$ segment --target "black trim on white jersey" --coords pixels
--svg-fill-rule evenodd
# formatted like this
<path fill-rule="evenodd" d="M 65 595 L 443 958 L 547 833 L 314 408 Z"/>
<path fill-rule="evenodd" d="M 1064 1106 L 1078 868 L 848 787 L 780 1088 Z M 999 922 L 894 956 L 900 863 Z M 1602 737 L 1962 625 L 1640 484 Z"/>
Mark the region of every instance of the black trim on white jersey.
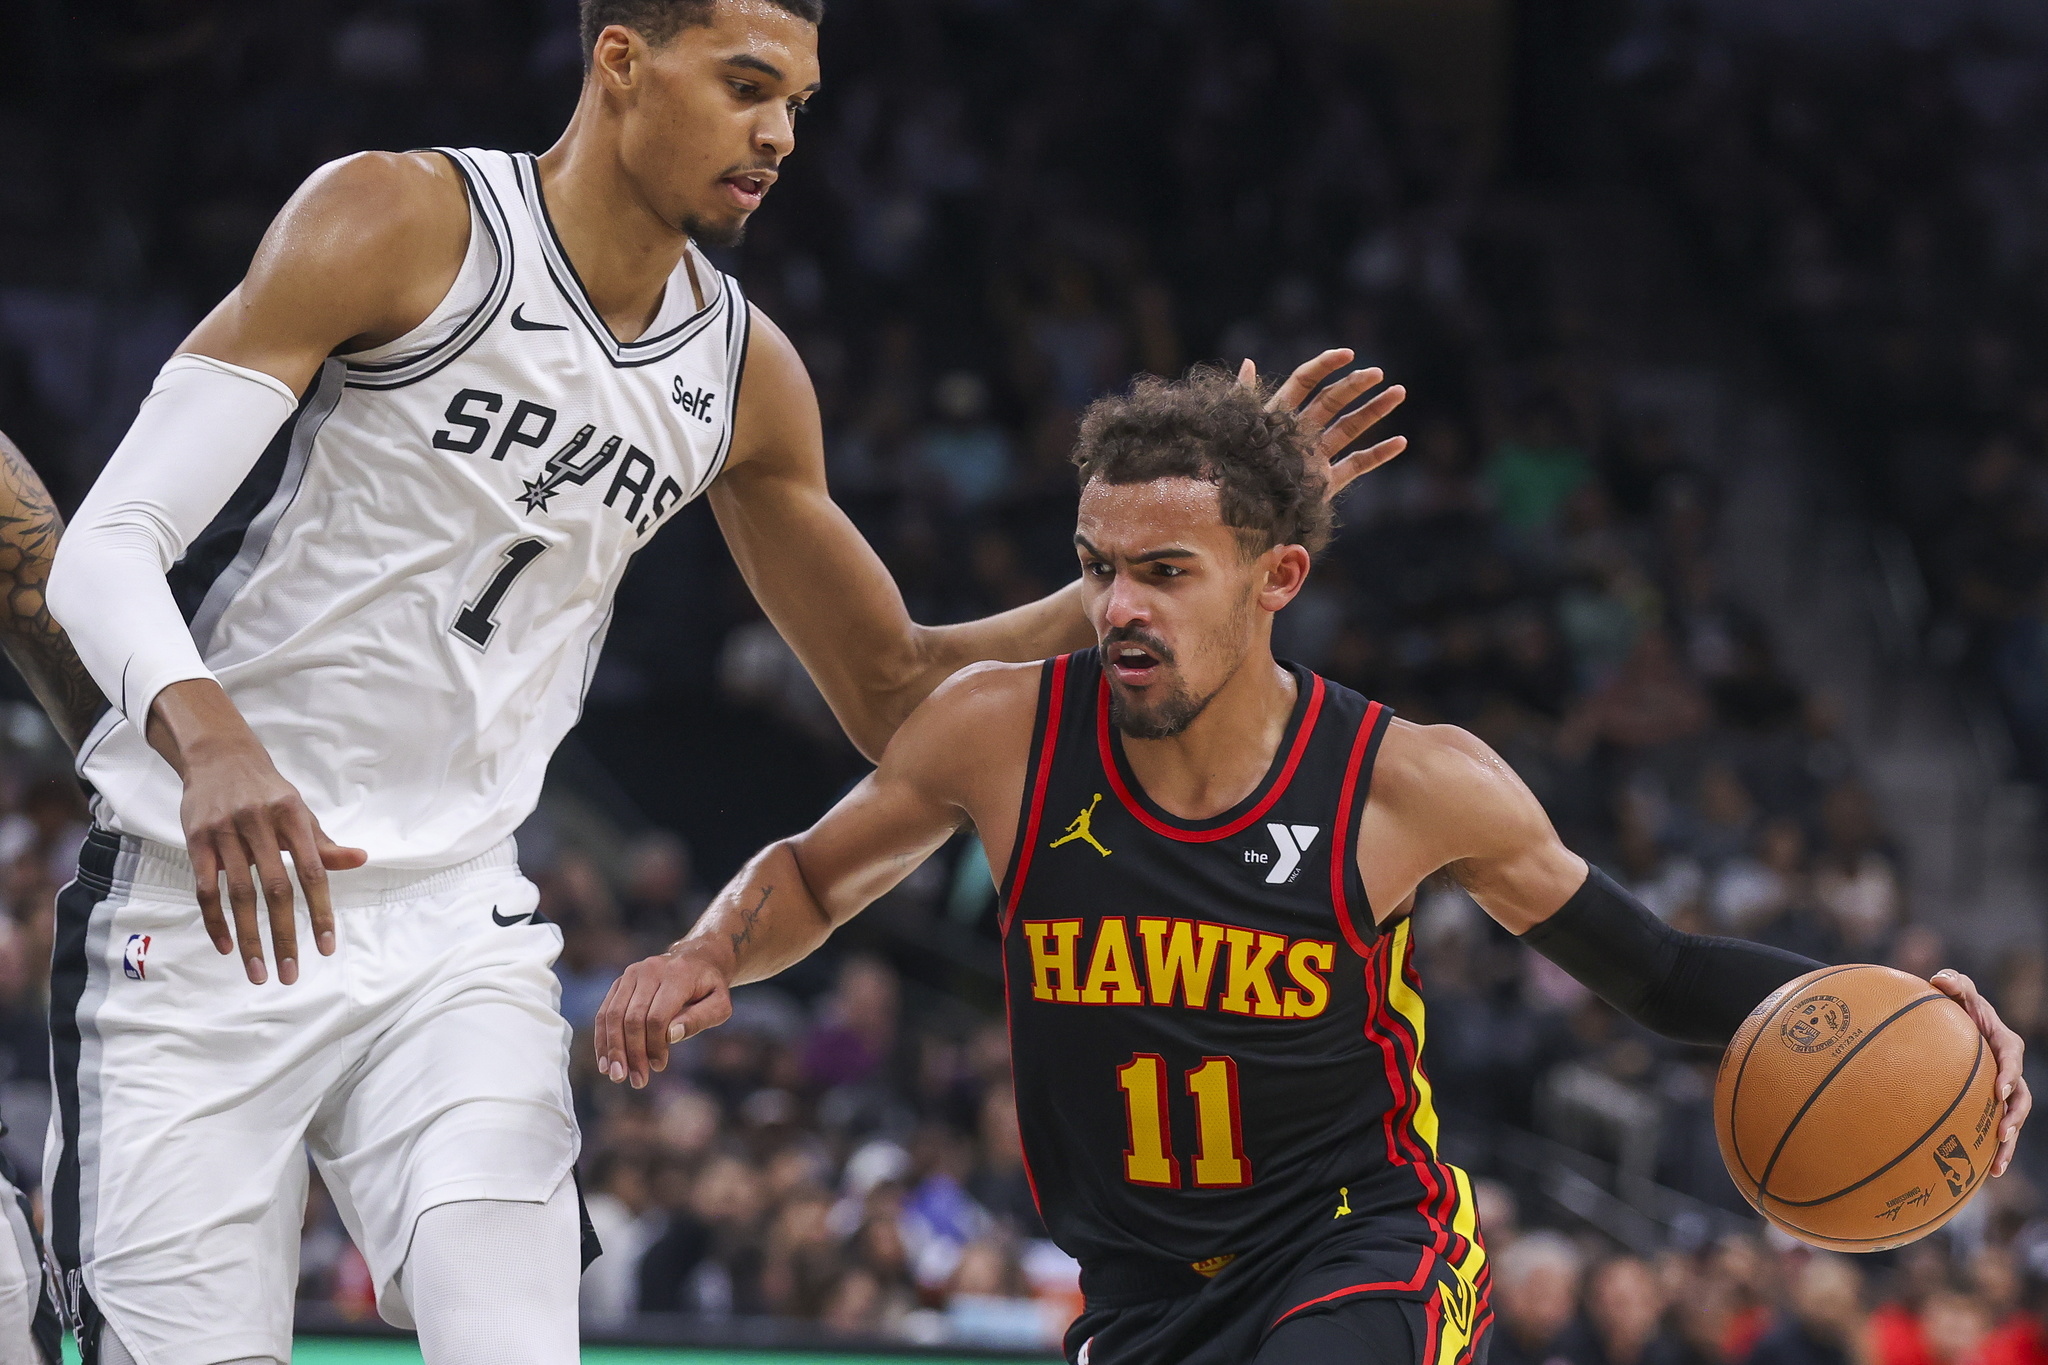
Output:
<path fill-rule="evenodd" d="M 449 337 L 420 353 L 393 360 L 370 362 L 347 361 L 348 387 L 377 390 L 397 389 L 426 379 L 465 353 L 485 332 L 504 307 L 511 293 L 514 269 L 512 236 L 503 206 L 480 169 L 457 149 L 443 147 L 430 149 L 447 158 L 462 177 L 477 214 L 497 252 L 494 277 L 481 302 Z"/>
<path fill-rule="evenodd" d="M 341 397 L 345 365 L 332 358 L 323 364 L 294 417 L 281 427 L 242 484 L 166 575 L 174 596 L 203 657 L 213 631 L 225 609 L 254 572 L 278 524 L 299 491 L 315 439 Z"/>
<path fill-rule="evenodd" d="M 745 365 L 751 340 L 751 309 L 734 279 L 721 273 L 721 289 L 732 300 L 727 315 L 726 345 L 727 379 L 727 416 L 718 450 L 705 475 L 684 501 L 691 502 L 708 490 L 725 467 L 733 441 Z M 732 342 L 736 323 L 739 334 L 739 344 L 735 347 Z"/>
<path fill-rule="evenodd" d="M 561 243 L 546 206 L 538 174 L 536 157 L 524 152 L 514 157 L 518 182 L 537 227 L 546 269 L 557 289 L 615 368 L 631 368 L 657 363 L 672 357 L 713 322 L 720 306 L 730 306 L 728 289 L 666 332 L 621 344 L 589 300 L 587 291 Z M 675 288 L 676 280 L 672 273 L 668 287 Z"/>
<path fill-rule="evenodd" d="M 51 977 L 50 1014 L 53 1083 L 56 1092 L 58 1153 L 54 1169 L 46 1171 L 49 1218 L 47 1249 L 58 1278 L 54 1287 L 60 1305 L 82 1347 L 86 1365 L 98 1360 L 101 1317 L 83 1283 L 85 1233 L 82 1187 L 86 1179 L 84 1142 L 98 1115 L 85 1115 L 81 1089 L 81 1070 L 84 1066 L 85 1002 L 91 975 L 90 937 L 94 912 L 113 892 L 121 850 L 119 837 L 94 827 L 80 850 L 78 876 L 58 893 Z"/>

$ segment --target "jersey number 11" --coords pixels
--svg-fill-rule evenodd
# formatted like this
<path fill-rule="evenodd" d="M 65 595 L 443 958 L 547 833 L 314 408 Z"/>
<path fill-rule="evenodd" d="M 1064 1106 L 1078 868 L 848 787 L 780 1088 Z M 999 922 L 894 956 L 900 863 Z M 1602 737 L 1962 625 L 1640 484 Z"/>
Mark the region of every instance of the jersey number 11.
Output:
<path fill-rule="evenodd" d="M 1184 1074 L 1185 1088 L 1195 1103 L 1198 1147 L 1192 1164 L 1195 1188 L 1243 1187 L 1252 1183 L 1251 1166 L 1243 1151 L 1236 1063 L 1229 1057 L 1212 1056 Z M 1165 1188 L 1181 1188 L 1180 1161 L 1174 1156 L 1168 1117 L 1165 1062 L 1158 1054 L 1139 1053 L 1115 1072 L 1125 1096 L 1130 1144 L 1124 1155 L 1125 1179 L 1134 1184 Z"/>

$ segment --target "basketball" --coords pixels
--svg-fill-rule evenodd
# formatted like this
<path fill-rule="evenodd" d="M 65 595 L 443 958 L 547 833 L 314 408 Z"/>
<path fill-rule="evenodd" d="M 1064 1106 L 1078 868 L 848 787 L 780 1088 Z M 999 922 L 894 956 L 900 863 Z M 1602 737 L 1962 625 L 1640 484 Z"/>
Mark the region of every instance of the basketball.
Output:
<path fill-rule="evenodd" d="M 1963 1007 L 1922 980 L 1881 965 L 1847 965 L 1815 970 L 1779 988 L 1751 1013 L 1723 1055 L 1716 1086 L 1716 1124 L 1720 1148 L 1731 1177 L 1748 1201 L 1770 1221 L 1808 1243 L 1839 1251 L 1878 1251 L 1910 1243 L 1941 1227 L 1965 1205 L 1988 1174 L 1997 1150 L 1996 1060 Z"/>

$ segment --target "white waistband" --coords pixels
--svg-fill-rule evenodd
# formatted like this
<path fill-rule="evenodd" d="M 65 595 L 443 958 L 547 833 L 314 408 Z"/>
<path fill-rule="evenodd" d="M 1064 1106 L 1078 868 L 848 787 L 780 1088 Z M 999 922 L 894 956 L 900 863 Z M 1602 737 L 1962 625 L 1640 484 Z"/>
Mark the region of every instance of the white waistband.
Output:
<path fill-rule="evenodd" d="M 395 903 L 433 895 L 473 880 L 490 880 L 518 867 L 515 840 L 509 838 L 477 857 L 450 867 L 433 871 L 372 867 L 328 873 L 330 902 L 336 909 Z M 127 886 L 192 896 L 197 884 L 186 851 L 133 836 L 123 836 L 114 880 Z"/>

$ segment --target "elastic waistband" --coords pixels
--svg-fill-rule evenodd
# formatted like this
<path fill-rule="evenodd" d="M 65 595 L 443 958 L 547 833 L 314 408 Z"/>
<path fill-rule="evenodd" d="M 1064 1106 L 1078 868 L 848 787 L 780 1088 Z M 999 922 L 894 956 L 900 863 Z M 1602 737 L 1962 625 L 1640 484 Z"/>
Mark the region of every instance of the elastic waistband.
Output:
<path fill-rule="evenodd" d="M 197 886 L 187 851 L 137 837 L 120 835 L 96 826 L 89 833 L 80 854 L 79 879 L 105 894 L 119 888 L 193 896 Z M 489 879 L 517 869 L 516 843 L 510 838 L 467 862 L 433 871 L 368 867 L 328 873 L 329 896 L 334 908 L 358 908 L 395 903 L 437 894 L 474 880 Z"/>

